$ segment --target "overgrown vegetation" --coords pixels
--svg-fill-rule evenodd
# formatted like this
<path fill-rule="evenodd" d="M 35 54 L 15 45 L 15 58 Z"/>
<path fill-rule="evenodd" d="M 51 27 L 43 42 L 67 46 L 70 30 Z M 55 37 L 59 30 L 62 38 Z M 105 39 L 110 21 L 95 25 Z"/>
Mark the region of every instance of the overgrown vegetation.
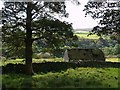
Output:
<path fill-rule="evenodd" d="M 36 74 L 31 77 L 24 75 L 24 68 L 25 60 L 23 59 L 8 58 L 7 59 L 3 57 L 3 63 L 1 64 L 3 67 L 3 72 L 2 79 L 3 83 L 2 84 L 3 88 L 34 88 L 57 87 L 57 88 L 60 87 L 64 88 L 68 87 L 71 88 L 75 87 L 86 88 L 118 88 L 118 79 L 119 59 L 118 57 L 120 52 L 119 51 L 119 44 L 118 44 L 113 40 L 107 37 L 102 38 L 106 41 L 106 44 L 104 44 L 100 41 L 98 36 L 88 37 L 87 36 L 88 33 L 78 33 L 80 34 L 75 34 L 77 35 L 79 39 L 75 44 L 77 44 L 77 47 L 82 48 L 93 48 L 97 47 L 102 49 L 106 56 L 106 62 L 104 63 L 92 62 L 88 62 L 76 64 L 72 63 L 67 63 L 63 62 L 63 58 L 55 58 L 59 56 L 62 57 L 65 50 L 65 49 L 70 48 L 71 48 L 71 45 L 70 44 L 66 44 L 69 45 L 58 50 L 60 52 L 53 52 L 56 54 L 50 54 L 49 49 L 50 48 L 45 48 L 41 51 L 43 51 L 43 54 L 36 50 L 40 50 L 40 48 L 38 45 L 37 49 L 34 49 L 36 53 L 32 56 L 34 57 L 33 62 L 33 68 Z M 45 53 L 47 50 L 47 54 Z"/>
<path fill-rule="evenodd" d="M 77 35 L 79 39 L 80 40 L 75 43 L 77 44 L 79 48 L 98 48 L 102 49 L 105 55 L 106 56 L 113 57 L 114 56 L 119 57 L 120 53 L 120 44 L 117 43 L 117 41 L 112 39 L 108 36 L 106 36 L 100 37 L 96 35 L 86 36 L 90 33 L 79 33 L 75 34 Z"/>
<path fill-rule="evenodd" d="M 31 77 L 21 74 L 17 74 L 13 73 L 3 74 L 2 78 L 3 82 L 3 88 L 42 88 L 49 87 L 58 88 L 60 87 L 65 88 L 69 87 L 68 88 L 80 87 L 78 88 L 118 88 L 118 68 L 77 68 L 73 69 L 72 68 L 58 72 L 37 73 Z"/>
<path fill-rule="evenodd" d="M 35 74 L 31 77 L 24 75 L 24 70 L 23 66 L 25 63 L 24 59 L 7 59 L 1 64 L 3 67 L 3 75 L 1 76 L 2 78 L 2 84 L 3 88 L 45 88 L 50 87 L 55 88 L 73 88 L 77 87 L 82 88 L 118 88 L 118 82 L 119 58 L 118 59 L 119 53 L 119 44 L 116 44 L 116 42 L 112 40 L 104 38 L 104 40 L 106 40 L 108 46 L 105 45 L 99 42 L 100 43 L 95 43 L 99 40 L 97 39 L 93 39 L 93 37 L 88 39 L 89 38 L 82 38 L 80 37 L 78 43 L 77 41 L 78 47 L 85 48 L 92 48 L 97 46 L 101 48 L 104 52 L 107 57 L 106 58 L 106 62 L 102 63 L 98 62 L 87 62 L 75 64 L 76 63 L 67 63 L 63 62 L 63 58 L 53 58 L 53 56 L 47 57 L 39 57 L 39 59 L 33 59 L 33 68 L 35 72 Z M 83 36 L 86 35 L 87 37 L 87 33 L 85 34 L 83 34 Z M 64 49 L 68 48 L 70 47 L 64 47 Z M 97 37 L 96 35 L 94 38 Z M 77 35 L 80 36 L 80 35 L 81 34 Z M 36 56 L 33 57 L 36 58 Z M 64 51 L 63 49 L 62 52 Z M 112 55 L 112 59 L 111 57 Z"/>
<path fill-rule="evenodd" d="M 61 17 L 68 17 L 68 14 L 65 9 L 66 8 L 65 3 L 61 2 L 52 3 L 44 2 L 5 2 L 2 15 L 3 17 L 2 22 L 3 20 L 2 36 L 3 34 L 3 48 L 1 48 L 3 51 L 1 58 L 3 62 L 0 62 L 0 67 L 2 67 L 3 75 L 0 75 L 2 82 L 2 89 L 9 88 L 45 88 L 49 87 L 64 88 L 72 88 L 76 87 L 83 88 L 118 88 L 118 75 L 120 64 L 118 56 L 120 55 L 120 44 L 118 44 L 119 40 L 119 22 L 119 11 L 114 10 L 112 9 L 108 10 L 109 6 L 102 14 L 104 16 L 102 20 L 99 24 L 107 25 L 105 27 L 95 26 L 90 34 L 98 34 L 87 37 L 88 33 L 73 33 L 72 25 L 65 21 L 61 21 L 54 17 L 54 13 Z M 71 48 L 98 48 L 102 49 L 105 54 L 106 58 L 106 62 L 91 61 L 75 63 L 68 62 L 64 62 L 62 58 L 65 50 Z M 95 8 L 100 10 L 101 5 L 104 6 L 104 3 L 96 3 L 92 4 L 92 2 L 88 2 L 86 6 L 86 14 L 92 13 L 94 18 L 98 18 L 99 13 L 97 9 L 95 13 L 88 11 L 95 7 Z M 112 39 L 109 37 L 108 35 L 112 35 Z M 106 35 L 107 36 L 102 37 L 102 35 Z M 30 75 L 25 75 L 25 73 L 28 74 Z M 94 16 L 94 14 L 97 15 L 98 16 Z M 26 16 L 24 16 L 25 14 L 26 12 Z M 21 17 L 18 16 L 21 15 Z M 33 69 L 32 67 L 33 64 Z"/>

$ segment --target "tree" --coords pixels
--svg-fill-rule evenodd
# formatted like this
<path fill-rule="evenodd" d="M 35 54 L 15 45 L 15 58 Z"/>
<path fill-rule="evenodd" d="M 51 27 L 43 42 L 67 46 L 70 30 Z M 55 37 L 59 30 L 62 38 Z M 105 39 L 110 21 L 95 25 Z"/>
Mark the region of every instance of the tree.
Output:
<path fill-rule="evenodd" d="M 85 10 L 86 14 L 87 16 L 88 14 L 92 16 L 91 17 L 94 19 L 98 19 L 99 21 L 99 22 L 98 26 L 94 27 L 91 33 L 89 34 L 96 34 L 100 36 L 103 35 L 113 35 L 111 36 L 115 35 L 113 36 L 117 35 L 116 39 L 118 42 L 119 44 L 120 42 L 120 36 L 119 38 L 120 34 L 120 1 L 118 0 L 113 1 L 113 0 L 112 1 L 110 0 L 105 1 L 107 0 L 98 2 L 93 1 L 89 1 L 85 7 L 84 12 Z"/>
<path fill-rule="evenodd" d="M 33 1 L 29 2 L 6 2 L 4 3 L 4 7 L 2 10 L 2 15 L 3 21 L 2 19 L 3 24 L 2 28 L 3 42 L 8 43 L 13 49 L 12 45 L 16 51 L 21 49 L 20 47 L 24 48 L 25 50 L 25 73 L 29 75 L 31 75 L 33 74 L 32 61 L 32 53 L 33 55 L 32 49 L 32 45 L 34 41 L 39 39 L 44 42 L 51 46 L 53 46 L 55 47 L 62 44 L 67 40 L 69 40 L 66 38 L 72 38 L 73 36 L 71 24 L 70 24 L 66 22 L 62 22 L 57 19 L 53 16 L 58 15 L 61 17 L 66 17 L 69 15 L 67 14 L 65 9 L 66 7 L 64 2 L 42 2 L 44 1 L 38 2 Z"/>

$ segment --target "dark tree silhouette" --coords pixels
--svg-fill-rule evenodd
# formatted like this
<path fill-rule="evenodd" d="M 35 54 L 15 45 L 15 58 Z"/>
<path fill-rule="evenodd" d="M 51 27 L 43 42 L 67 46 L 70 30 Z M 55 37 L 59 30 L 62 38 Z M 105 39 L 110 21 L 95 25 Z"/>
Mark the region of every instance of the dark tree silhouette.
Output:
<path fill-rule="evenodd" d="M 119 38 L 120 34 L 120 1 L 118 0 L 112 1 L 114 0 L 106 0 L 108 1 L 104 0 L 106 1 L 101 2 L 103 1 L 100 2 L 90 1 L 86 4 L 88 5 L 85 5 L 84 11 L 85 11 L 87 16 L 87 14 L 92 15 L 90 16 L 94 19 L 98 19 L 99 21 L 99 22 L 98 26 L 94 27 L 91 33 L 92 34 L 96 34 L 100 36 L 103 35 L 113 35 L 117 36 L 116 39 L 118 42 L 119 44 L 120 42 L 120 36 Z"/>
<path fill-rule="evenodd" d="M 25 73 L 29 75 L 31 75 L 33 74 L 32 61 L 32 56 L 33 52 L 32 51 L 32 47 L 33 41 L 40 39 L 45 42 L 49 44 L 50 46 L 54 46 L 55 47 L 65 43 L 65 41 L 68 40 L 73 37 L 72 29 L 71 24 L 70 24 L 66 22 L 62 22 L 55 18 L 55 15 L 57 15 L 61 17 L 66 17 L 69 15 L 67 14 L 65 9 L 66 7 L 64 2 L 46 2 L 40 1 L 38 2 L 33 1 L 29 2 L 4 2 L 4 7 L 2 10 L 2 24 L 3 22 L 2 31 L 3 43 L 7 43 L 9 45 L 9 49 L 13 50 L 14 49 L 17 53 L 17 51 L 19 52 L 23 47 L 25 50 Z"/>

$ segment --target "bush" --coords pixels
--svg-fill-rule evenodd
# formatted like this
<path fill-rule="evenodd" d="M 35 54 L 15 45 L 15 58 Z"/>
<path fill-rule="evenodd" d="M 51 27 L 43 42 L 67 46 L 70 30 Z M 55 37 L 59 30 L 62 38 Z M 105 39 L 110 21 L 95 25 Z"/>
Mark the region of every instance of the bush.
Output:
<path fill-rule="evenodd" d="M 0 60 L 2 60 L 4 62 L 7 60 L 6 57 L 0 56 Z"/>
<path fill-rule="evenodd" d="M 33 56 L 33 58 L 37 59 L 46 58 L 50 58 L 51 56 L 51 54 L 47 52 L 45 53 L 35 53 Z"/>
<path fill-rule="evenodd" d="M 51 54 L 50 56 L 50 53 L 46 52 L 47 53 L 43 53 L 41 54 L 42 58 L 50 58 Z"/>
<path fill-rule="evenodd" d="M 114 46 L 106 47 L 102 48 L 102 49 L 106 56 L 111 55 L 119 55 L 120 53 L 120 45 L 118 44 L 117 44 Z"/>
<path fill-rule="evenodd" d="M 115 54 L 114 52 L 115 55 L 120 54 L 120 44 L 116 44 L 114 48 L 115 50 Z"/>
<path fill-rule="evenodd" d="M 88 39 L 80 38 L 78 42 L 77 43 L 78 47 L 81 48 L 85 48 L 83 49 L 88 48 L 93 48 L 97 47 L 95 41 L 93 40 Z"/>
<path fill-rule="evenodd" d="M 40 57 L 36 54 L 38 53 L 33 53 L 33 56 L 32 57 L 36 59 L 40 59 Z"/>

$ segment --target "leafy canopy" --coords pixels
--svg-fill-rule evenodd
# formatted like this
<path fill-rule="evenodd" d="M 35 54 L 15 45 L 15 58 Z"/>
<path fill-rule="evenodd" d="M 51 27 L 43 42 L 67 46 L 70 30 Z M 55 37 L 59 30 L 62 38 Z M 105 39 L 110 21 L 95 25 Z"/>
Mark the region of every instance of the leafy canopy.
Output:
<path fill-rule="evenodd" d="M 71 24 L 67 23 L 68 22 L 63 22 L 55 18 L 56 16 L 63 17 L 68 17 L 68 14 L 65 9 L 66 9 L 65 2 L 45 2 L 41 1 L 37 2 L 36 1 L 32 1 L 31 8 L 31 22 L 32 38 L 32 42 L 39 40 L 45 44 L 46 44 L 47 47 L 56 48 L 60 46 L 64 45 L 65 42 L 71 40 L 71 39 L 73 36 L 73 31 L 72 33 L 73 28 L 72 28 Z M 16 54 L 16 55 L 21 52 L 22 53 L 24 52 L 26 41 L 25 43 L 26 37 L 26 23 L 30 21 L 27 20 L 28 15 L 27 12 L 27 2 L 4 2 L 4 7 L 2 10 L 2 20 L 3 24 L 2 31 L 2 35 L 3 39 L 2 39 L 4 46 L 5 44 L 8 50 L 5 52 L 9 52 L 11 51 L 15 53 L 12 55 Z"/>
<path fill-rule="evenodd" d="M 119 36 L 120 34 L 120 1 L 118 0 L 112 1 L 114 0 L 108 0 L 106 1 L 107 0 L 98 2 L 93 1 L 89 1 L 87 4 L 87 6 L 86 4 L 84 10 L 86 13 L 87 16 L 88 14 L 91 15 L 92 18 L 94 19 L 98 19 L 99 21 L 99 22 L 98 26 L 94 27 L 91 33 L 92 34 L 96 34 L 100 36 L 103 35 L 110 35 L 114 33 Z"/>

